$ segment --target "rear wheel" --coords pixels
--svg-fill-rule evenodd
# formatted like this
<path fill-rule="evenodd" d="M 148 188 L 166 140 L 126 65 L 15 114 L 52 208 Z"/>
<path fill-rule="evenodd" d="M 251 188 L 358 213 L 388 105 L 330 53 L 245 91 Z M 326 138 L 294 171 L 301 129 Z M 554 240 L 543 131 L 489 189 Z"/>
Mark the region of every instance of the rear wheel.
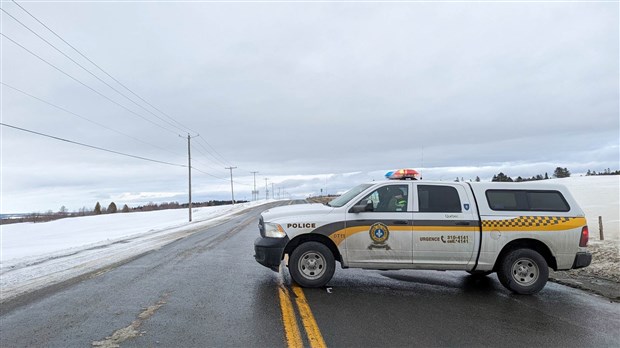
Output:
<path fill-rule="evenodd" d="M 300 245 L 292 252 L 288 267 L 292 278 L 298 284 L 303 287 L 320 287 L 326 284 L 332 277 L 335 270 L 335 259 L 330 249 L 322 243 L 316 242 L 305 242 Z"/>
<path fill-rule="evenodd" d="M 498 271 L 498 277 L 503 286 L 515 293 L 522 294 L 534 294 L 540 291 L 545 285 L 548 279 L 549 269 L 546 260 L 536 251 L 529 249 L 517 249 L 510 252 L 503 258 L 500 269 Z"/>

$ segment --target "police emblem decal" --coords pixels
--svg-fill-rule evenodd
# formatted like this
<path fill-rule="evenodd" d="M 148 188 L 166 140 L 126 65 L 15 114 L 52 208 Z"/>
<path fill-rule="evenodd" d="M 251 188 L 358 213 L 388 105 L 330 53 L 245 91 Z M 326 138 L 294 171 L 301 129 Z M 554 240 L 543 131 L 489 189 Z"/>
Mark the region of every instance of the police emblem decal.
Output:
<path fill-rule="evenodd" d="M 380 248 L 384 249 L 389 250 L 390 248 L 386 243 L 389 237 L 389 231 L 388 226 L 380 222 L 377 222 L 370 226 L 369 233 L 371 239 L 373 243 L 368 247 L 369 249 Z"/>
<path fill-rule="evenodd" d="M 470 206 L 468 203 L 465 203 L 464 205 L 464 209 L 467 210 L 469 210 Z"/>

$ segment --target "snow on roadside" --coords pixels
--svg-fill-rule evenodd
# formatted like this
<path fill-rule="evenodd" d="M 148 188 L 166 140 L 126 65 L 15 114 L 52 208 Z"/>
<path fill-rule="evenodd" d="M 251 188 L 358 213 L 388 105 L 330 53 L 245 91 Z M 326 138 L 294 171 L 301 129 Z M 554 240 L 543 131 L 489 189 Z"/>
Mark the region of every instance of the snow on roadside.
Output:
<path fill-rule="evenodd" d="M 588 251 L 592 253 L 593 257 L 591 265 L 585 268 L 567 271 L 568 273 L 576 275 L 583 275 L 606 279 L 620 284 L 620 257 L 619 244 L 615 241 L 592 241 L 588 243 Z"/>
<path fill-rule="evenodd" d="M 188 222 L 188 211 L 184 209 L 155 211 L 70 218 L 37 224 L 25 223 L 0 226 L 2 236 L 0 263 L 0 304 L 24 294 L 77 277 L 94 272 L 158 248 L 196 232 L 231 219 L 235 214 L 252 207 L 272 202 L 272 201 L 255 202 L 224 206 L 196 208 L 192 210 L 193 222 Z"/>
<path fill-rule="evenodd" d="M 49 256 L 59 253 L 69 253 L 73 251 L 91 248 L 114 243 L 124 239 L 185 226 L 189 227 L 214 218 L 224 216 L 258 204 L 253 202 L 233 205 L 194 208 L 192 212 L 194 222 L 188 223 L 188 211 L 184 209 L 177 209 L 143 212 L 124 213 L 68 218 L 42 223 L 24 223 L 4 225 L 0 226 L 2 233 L 0 259 L 0 265 L 4 267 L 22 259 L 30 259 Z"/>

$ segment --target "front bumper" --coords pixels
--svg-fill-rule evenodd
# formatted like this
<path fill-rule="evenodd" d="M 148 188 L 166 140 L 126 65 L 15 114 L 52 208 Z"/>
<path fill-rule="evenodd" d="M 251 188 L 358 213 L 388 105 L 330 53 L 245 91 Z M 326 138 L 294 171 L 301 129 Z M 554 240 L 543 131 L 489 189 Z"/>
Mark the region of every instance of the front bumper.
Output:
<path fill-rule="evenodd" d="M 255 254 L 254 256 L 257 262 L 264 266 L 269 268 L 278 273 L 284 250 L 289 241 L 289 237 L 280 238 L 258 237 L 254 243 Z"/>
<path fill-rule="evenodd" d="M 578 252 L 575 257 L 575 259 L 572 268 L 575 269 L 582 268 L 586 267 L 590 265 L 592 260 L 592 254 L 588 252 Z"/>

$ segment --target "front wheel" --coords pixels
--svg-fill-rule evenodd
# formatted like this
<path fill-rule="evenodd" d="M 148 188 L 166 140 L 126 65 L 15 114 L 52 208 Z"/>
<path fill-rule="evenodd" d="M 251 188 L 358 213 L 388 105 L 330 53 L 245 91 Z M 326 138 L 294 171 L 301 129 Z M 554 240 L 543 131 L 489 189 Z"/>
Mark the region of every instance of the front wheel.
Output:
<path fill-rule="evenodd" d="M 320 287 L 326 284 L 333 276 L 335 269 L 335 259 L 330 249 L 322 243 L 316 242 L 305 242 L 298 246 L 292 253 L 289 262 L 289 271 L 294 281 L 303 287 Z"/>
<path fill-rule="evenodd" d="M 548 265 L 545 259 L 536 251 L 529 249 L 517 249 L 508 253 L 503 259 L 498 273 L 498 277 L 503 286 L 515 293 L 522 294 L 534 294 L 540 291 L 545 285 L 548 279 L 549 271 Z"/>

